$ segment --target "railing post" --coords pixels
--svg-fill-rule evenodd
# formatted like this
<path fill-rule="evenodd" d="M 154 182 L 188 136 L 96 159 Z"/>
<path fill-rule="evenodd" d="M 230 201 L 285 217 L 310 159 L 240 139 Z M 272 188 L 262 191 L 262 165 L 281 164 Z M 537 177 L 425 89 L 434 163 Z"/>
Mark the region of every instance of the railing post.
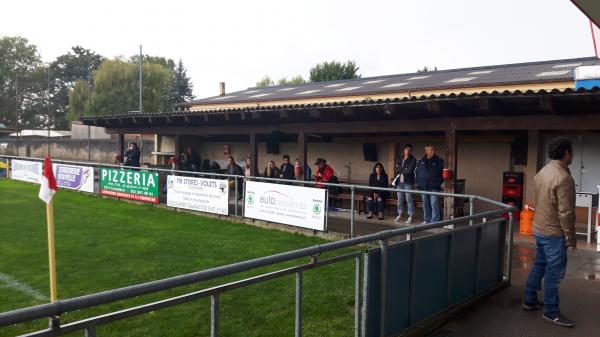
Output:
<path fill-rule="evenodd" d="M 471 197 L 469 199 L 469 216 L 473 216 L 474 214 L 474 199 L 475 198 Z M 473 219 L 469 220 L 469 225 L 473 225 Z"/>
<path fill-rule="evenodd" d="M 355 258 L 355 313 L 354 311 L 355 317 L 355 337 L 360 337 L 360 326 L 361 304 L 361 263 L 361 257 L 360 255 Z"/>
<path fill-rule="evenodd" d="M 350 205 L 351 207 L 350 212 L 351 210 L 350 217 L 350 235 L 352 238 L 355 237 L 355 219 L 354 215 L 355 193 L 355 187 L 353 184 L 351 187 L 351 196 Z"/>
<path fill-rule="evenodd" d="M 219 294 L 217 293 L 218 294 L 211 295 L 211 337 L 218 337 L 219 333 Z"/>
<path fill-rule="evenodd" d="M 241 217 L 244 217 L 245 215 L 245 201 L 246 183 L 247 179 L 244 175 L 244 177 L 242 181 L 242 192 L 244 203 L 242 205 L 242 212 Z"/>
<path fill-rule="evenodd" d="M 386 325 L 387 291 L 387 247 L 388 243 L 386 239 L 382 240 L 379 240 L 380 252 L 381 256 L 380 283 L 380 331 L 380 337 L 385 337 L 386 335 L 385 331 Z"/>
<path fill-rule="evenodd" d="M 238 216 L 238 203 L 239 199 L 238 192 L 238 180 L 236 176 L 234 176 L 234 183 L 235 187 L 234 187 L 235 205 L 235 215 Z"/>
<path fill-rule="evenodd" d="M 60 316 L 53 316 L 49 318 L 49 328 L 55 336 L 57 333 L 60 329 Z"/>
<path fill-rule="evenodd" d="M 508 232 L 509 238 L 508 236 L 507 253 L 507 259 L 506 266 L 505 279 L 509 284 L 511 283 L 512 273 L 512 257 L 513 235 L 513 227 L 514 215 L 514 211 L 511 210 L 509 213 L 508 228 Z"/>
<path fill-rule="evenodd" d="M 361 315 L 361 337 L 365 337 L 367 334 L 367 328 L 368 314 L 369 316 L 368 309 L 369 293 L 370 289 L 369 280 L 369 265 L 370 267 L 369 258 L 369 253 L 367 250 L 363 255 L 364 262 L 363 273 L 363 283 Z"/>
<path fill-rule="evenodd" d="M 296 272 L 296 280 L 295 303 L 295 337 L 302 337 L 302 304 L 303 282 L 303 276 L 302 272 Z"/>
<path fill-rule="evenodd" d="M 94 326 L 90 326 L 86 328 L 84 332 L 84 337 L 96 337 L 96 327 Z"/>

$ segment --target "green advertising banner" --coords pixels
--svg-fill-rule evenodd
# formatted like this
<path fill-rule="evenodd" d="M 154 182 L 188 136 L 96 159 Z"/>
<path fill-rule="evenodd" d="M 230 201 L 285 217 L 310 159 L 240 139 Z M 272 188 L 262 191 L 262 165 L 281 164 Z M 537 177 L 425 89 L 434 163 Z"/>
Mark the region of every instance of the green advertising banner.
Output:
<path fill-rule="evenodd" d="M 141 171 L 102 168 L 100 176 L 100 193 L 104 195 L 135 200 L 158 204 L 158 174 Z"/>

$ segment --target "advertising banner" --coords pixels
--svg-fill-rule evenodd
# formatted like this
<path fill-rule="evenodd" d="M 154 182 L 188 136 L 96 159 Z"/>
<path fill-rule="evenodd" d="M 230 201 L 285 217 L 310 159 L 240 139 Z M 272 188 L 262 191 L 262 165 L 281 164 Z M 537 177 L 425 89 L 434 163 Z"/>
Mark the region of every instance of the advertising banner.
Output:
<path fill-rule="evenodd" d="M 245 208 L 245 216 L 251 218 L 281 223 L 306 228 L 323 231 L 325 230 L 325 214 L 326 210 L 325 205 L 326 200 L 325 189 L 311 188 L 288 185 L 246 181 Z"/>
<path fill-rule="evenodd" d="M 9 164 L 9 160 L 5 158 L 0 158 L 0 178 L 8 178 L 8 172 Z"/>
<path fill-rule="evenodd" d="M 167 178 L 167 205 L 173 207 L 182 208 L 197 211 L 228 215 L 229 203 L 229 191 L 228 180 L 222 180 L 188 177 L 169 175 Z"/>
<path fill-rule="evenodd" d="M 11 162 L 11 178 L 17 180 L 40 184 L 42 177 L 42 171 L 43 163 L 41 162 L 18 160 L 13 159 Z"/>
<path fill-rule="evenodd" d="M 94 193 L 94 171 L 93 167 L 80 166 L 61 164 L 53 164 L 53 170 L 58 187 L 63 188 L 87 192 Z"/>
<path fill-rule="evenodd" d="M 100 193 L 104 195 L 117 197 L 158 204 L 158 174 L 149 172 L 106 168 L 102 168 L 100 175 Z"/>

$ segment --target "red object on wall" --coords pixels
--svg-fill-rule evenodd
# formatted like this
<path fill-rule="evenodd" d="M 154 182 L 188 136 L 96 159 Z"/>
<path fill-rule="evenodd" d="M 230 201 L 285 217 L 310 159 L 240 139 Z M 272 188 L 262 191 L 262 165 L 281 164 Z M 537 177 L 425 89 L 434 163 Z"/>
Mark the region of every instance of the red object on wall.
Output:
<path fill-rule="evenodd" d="M 524 174 L 521 172 L 504 172 L 503 175 L 502 200 L 503 203 L 515 206 L 521 211 L 523 204 L 523 194 Z M 517 219 L 518 218 L 519 214 L 516 214 Z"/>
<path fill-rule="evenodd" d="M 228 155 L 227 156 L 231 155 L 231 145 L 224 145 L 224 155 Z"/>
<path fill-rule="evenodd" d="M 443 171 L 443 178 L 444 180 L 448 180 L 452 179 L 453 175 L 453 171 L 450 169 L 444 168 Z"/>

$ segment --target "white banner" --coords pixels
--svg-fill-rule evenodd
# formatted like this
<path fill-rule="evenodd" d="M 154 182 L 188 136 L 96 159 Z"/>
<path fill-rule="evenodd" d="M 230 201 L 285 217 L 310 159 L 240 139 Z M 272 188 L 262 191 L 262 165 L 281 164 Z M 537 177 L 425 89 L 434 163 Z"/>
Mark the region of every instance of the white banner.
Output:
<path fill-rule="evenodd" d="M 169 175 L 167 178 L 167 206 L 187 209 L 204 212 L 228 215 L 229 201 L 229 191 L 228 180 L 220 180 L 179 176 Z"/>
<path fill-rule="evenodd" d="M 11 162 L 11 178 L 17 180 L 40 184 L 41 183 L 43 162 L 16 160 L 12 159 Z"/>
<path fill-rule="evenodd" d="M 245 208 L 245 216 L 251 218 L 281 223 L 306 228 L 323 231 L 325 230 L 325 207 L 326 189 L 302 187 L 289 185 L 265 183 L 252 181 L 246 181 Z"/>
<path fill-rule="evenodd" d="M 63 188 L 87 192 L 94 193 L 94 171 L 93 167 L 69 165 L 63 164 L 57 164 L 53 163 L 53 171 L 58 187 Z"/>

